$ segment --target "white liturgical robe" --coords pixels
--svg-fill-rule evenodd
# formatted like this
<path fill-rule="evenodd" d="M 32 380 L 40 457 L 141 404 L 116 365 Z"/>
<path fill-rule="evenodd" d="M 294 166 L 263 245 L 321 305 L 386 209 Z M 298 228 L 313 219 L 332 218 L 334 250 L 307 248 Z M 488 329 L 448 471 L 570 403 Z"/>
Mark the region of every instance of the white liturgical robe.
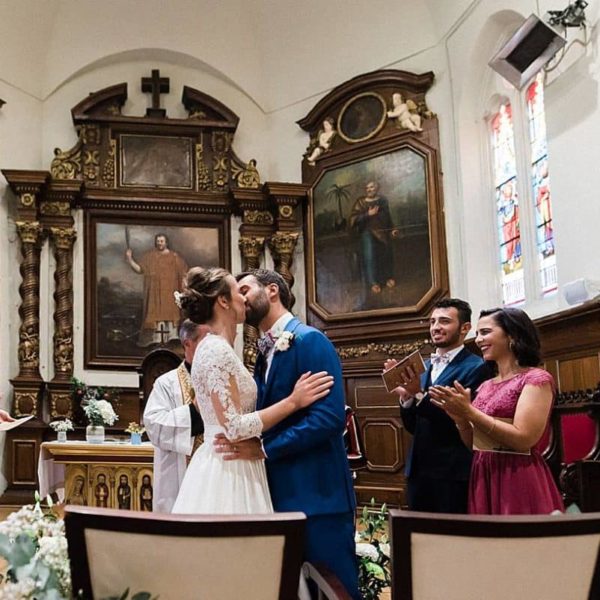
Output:
<path fill-rule="evenodd" d="M 144 412 L 144 424 L 149 438 L 154 447 L 154 484 L 153 507 L 154 512 L 170 513 L 185 473 L 187 464 L 186 457 L 192 453 L 194 439 L 191 433 L 192 426 L 190 412 L 180 380 L 180 369 L 174 369 L 156 379 Z M 193 390 L 190 379 L 189 390 Z M 188 379 L 189 375 L 185 372 Z"/>

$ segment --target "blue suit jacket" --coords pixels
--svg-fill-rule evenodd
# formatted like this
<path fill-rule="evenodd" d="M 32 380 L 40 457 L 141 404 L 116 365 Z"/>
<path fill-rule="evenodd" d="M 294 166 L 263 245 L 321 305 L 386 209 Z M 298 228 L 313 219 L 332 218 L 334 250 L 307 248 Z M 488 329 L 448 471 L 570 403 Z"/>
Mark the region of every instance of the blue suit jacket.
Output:
<path fill-rule="evenodd" d="M 471 451 L 465 446 L 453 421 L 444 411 L 433 404 L 427 393 L 418 405 L 414 401 L 410 408 L 401 408 L 401 414 L 405 428 L 413 435 L 413 441 L 406 465 L 405 473 L 408 478 L 415 479 L 419 477 L 461 481 L 467 481 L 469 477 L 472 457 Z M 457 379 L 463 386 L 471 388 L 473 396 L 481 383 L 490 377 L 491 372 L 482 359 L 464 348 L 446 367 L 435 384 L 450 385 Z M 431 386 L 431 362 L 426 361 L 426 371 L 421 377 L 422 388 L 426 391 Z"/>
<path fill-rule="evenodd" d="M 335 349 L 329 340 L 318 330 L 303 324 L 297 318 L 293 318 L 284 329 L 295 334 L 288 350 L 274 353 L 267 381 L 264 382 L 261 375 L 265 365 L 262 355 L 257 360 L 255 374 L 258 390 L 257 409 L 267 407 L 290 395 L 298 379 L 303 373 L 325 371 L 334 376 L 334 385 L 328 395 L 307 408 L 295 413 L 268 431 L 264 433 L 263 442 L 267 458 L 266 465 L 273 505 L 276 511 L 301 511 L 309 516 L 340 513 L 354 510 L 356 504 L 350 471 L 343 442 L 343 434 L 345 426 L 345 406 L 341 366 Z"/>

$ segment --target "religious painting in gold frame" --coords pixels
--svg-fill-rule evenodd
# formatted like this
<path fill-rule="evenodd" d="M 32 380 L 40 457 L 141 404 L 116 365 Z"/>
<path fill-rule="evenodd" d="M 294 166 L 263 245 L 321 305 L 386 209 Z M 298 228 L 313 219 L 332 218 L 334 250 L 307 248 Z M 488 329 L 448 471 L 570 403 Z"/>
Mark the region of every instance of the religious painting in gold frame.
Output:
<path fill-rule="evenodd" d="M 160 215 L 151 212 L 143 216 L 117 214 L 102 210 L 90 210 L 86 215 L 86 233 L 85 262 L 86 300 L 85 363 L 87 368 L 134 368 L 140 365 L 143 358 L 148 352 L 157 347 L 177 348 L 179 344 L 177 329 L 180 318 L 179 310 L 175 304 L 174 291 L 181 291 L 184 273 L 192 266 L 217 267 L 229 268 L 229 218 L 224 215 L 204 215 L 193 218 L 185 214 Z"/>
<path fill-rule="evenodd" d="M 325 323 L 415 313 L 438 292 L 441 278 L 440 243 L 443 238 L 435 152 L 417 140 L 406 139 L 399 141 L 391 141 L 378 149 L 356 154 L 350 159 L 331 161 L 322 171 L 311 187 L 308 211 L 308 248 L 307 259 L 309 308 Z"/>

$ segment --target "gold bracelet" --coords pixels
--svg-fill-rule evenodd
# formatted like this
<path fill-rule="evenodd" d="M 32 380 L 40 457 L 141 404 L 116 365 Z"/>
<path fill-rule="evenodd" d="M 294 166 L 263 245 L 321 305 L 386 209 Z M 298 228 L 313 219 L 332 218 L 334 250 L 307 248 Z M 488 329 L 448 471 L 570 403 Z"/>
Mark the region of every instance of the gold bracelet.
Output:
<path fill-rule="evenodd" d="M 472 428 L 472 424 L 470 422 L 466 422 L 468 423 L 464 426 L 459 426 L 459 424 L 457 423 L 455 423 L 456 428 L 460 431 L 464 431 L 468 430 Z"/>
<path fill-rule="evenodd" d="M 491 426 L 489 430 L 485 432 L 484 431 L 485 435 L 490 435 L 493 431 L 495 428 L 496 424 L 496 420 L 493 416 L 493 421 Z"/>

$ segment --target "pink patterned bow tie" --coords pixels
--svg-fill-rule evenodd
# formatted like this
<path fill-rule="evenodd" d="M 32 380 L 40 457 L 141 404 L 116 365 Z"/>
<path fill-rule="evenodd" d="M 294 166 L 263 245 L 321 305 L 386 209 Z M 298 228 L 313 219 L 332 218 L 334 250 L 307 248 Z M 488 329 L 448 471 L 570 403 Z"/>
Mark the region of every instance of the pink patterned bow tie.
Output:
<path fill-rule="evenodd" d="M 431 354 L 431 361 L 432 365 L 445 365 L 449 363 L 450 362 L 450 358 L 448 354 L 440 354 L 435 353 Z"/>
<path fill-rule="evenodd" d="M 260 338 L 257 343 L 259 352 L 266 357 L 273 347 L 275 343 L 275 339 L 273 337 L 270 333 L 266 333 L 265 335 Z"/>

